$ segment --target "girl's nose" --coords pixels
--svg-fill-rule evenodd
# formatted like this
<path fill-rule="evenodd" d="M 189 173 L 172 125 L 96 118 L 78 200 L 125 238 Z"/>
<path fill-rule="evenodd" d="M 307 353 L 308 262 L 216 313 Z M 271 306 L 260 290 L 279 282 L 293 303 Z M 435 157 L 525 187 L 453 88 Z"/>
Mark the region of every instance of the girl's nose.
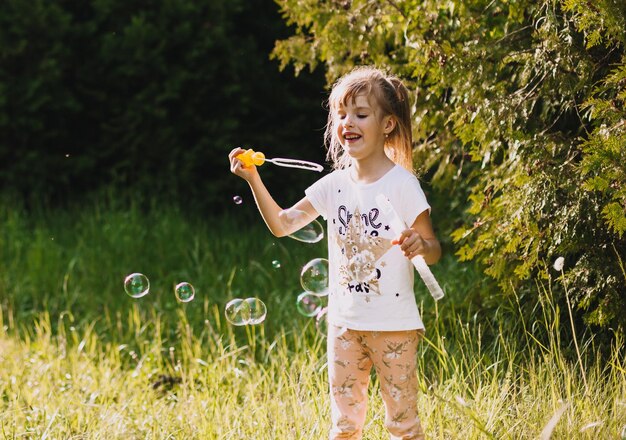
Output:
<path fill-rule="evenodd" d="M 353 127 L 353 123 L 351 117 L 347 115 L 346 115 L 342 122 L 343 122 L 344 127 Z"/>

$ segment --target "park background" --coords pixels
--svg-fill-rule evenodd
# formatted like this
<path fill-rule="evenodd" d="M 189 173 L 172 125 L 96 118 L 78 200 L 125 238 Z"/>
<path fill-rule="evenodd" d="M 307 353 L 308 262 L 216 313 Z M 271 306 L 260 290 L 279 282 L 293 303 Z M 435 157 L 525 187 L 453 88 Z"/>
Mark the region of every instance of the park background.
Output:
<path fill-rule="evenodd" d="M 374 64 L 400 76 L 411 90 L 416 169 L 433 207 L 432 219 L 444 250 L 443 260 L 432 268 L 448 295 L 436 304 L 418 282 L 416 293 L 428 330 L 420 355 L 421 408 L 424 427 L 431 438 L 626 438 L 626 369 L 624 339 L 626 319 L 626 4 L 618 0 L 470 1 L 265 0 L 51 1 L 5 0 L 0 8 L 0 423 L 4 438 L 324 438 L 328 421 L 323 341 L 312 320 L 296 313 L 300 269 L 308 260 L 326 255 L 325 242 L 310 244 L 272 237 L 261 222 L 245 183 L 229 174 L 227 154 L 235 146 L 256 148 L 271 157 L 292 157 L 326 164 L 322 138 L 326 118 L 325 99 L 333 80 L 356 65 Z M 266 165 L 261 169 L 268 186 L 283 207 L 294 203 L 319 174 Z M 250 296 L 261 298 L 269 310 L 263 325 L 234 327 L 225 322 L 222 309 L 230 299 Z M 384 439 L 383 410 L 375 390 L 380 384 L 375 376 L 365 439 Z M 151 294 L 136 300 L 124 294 L 123 278 L 131 272 L 144 272 L 151 280 Z M 196 286 L 196 298 L 185 305 L 176 301 L 172 287 L 183 280 Z"/>

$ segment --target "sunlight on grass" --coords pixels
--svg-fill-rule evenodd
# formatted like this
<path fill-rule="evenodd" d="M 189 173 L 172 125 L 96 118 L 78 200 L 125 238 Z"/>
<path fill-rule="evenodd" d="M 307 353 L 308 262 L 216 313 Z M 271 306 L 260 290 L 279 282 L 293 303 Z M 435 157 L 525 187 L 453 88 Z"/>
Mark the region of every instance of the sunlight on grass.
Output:
<path fill-rule="evenodd" d="M 98 207 L 73 215 L 32 216 L 14 209 L 1 212 L 0 261 L 5 269 L 0 273 L 0 430 L 3 438 L 176 439 L 321 439 L 327 436 L 329 417 L 324 339 L 317 334 L 313 320 L 296 314 L 299 268 L 312 258 L 325 255 L 324 245 L 306 246 L 290 240 L 277 241 L 259 228 L 240 234 L 227 218 L 222 223 L 186 219 L 178 210 Z M 448 292 L 445 300 L 436 304 L 420 285 L 417 292 L 427 327 L 419 358 L 421 420 L 430 439 L 576 439 L 623 438 L 626 434 L 626 366 L 624 336 L 616 332 L 611 347 L 599 345 L 590 334 L 579 336 L 580 362 L 571 340 L 566 340 L 569 316 L 554 302 L 551 282 L 538 283 L 533 313 L 527 313 L 521 297 L 510 298 L 491 317 L 463 303 L 466 288 L 478 279 L 448 256 L 433 270 Z M 224 318 L 223 305 L 233 297 L 259 295 L 268 305 L 268 318 L 261 326 L 231 327 Z M 373 440 L 387 438 L 377 379 L 374 374 L 364 439 Z M 147 272 L 151 278 L 151 294 L 135 301 L 122 290 L 124 276 L 134 271 Z M 198 294 L 191 303 L 176 303 L 172 288 L 180 281 L 194 282 Z M 580 368 L 586 372 L 587 389 Z M 280 270 L 271 264 L 280 260 Z"/>
<path fill-rule="evenodd" d="M 113 328 L 127 328 L 123 334 L 111 333 L 103 340 L 89 324 L 76 328 L 67 317 L 60 318 L 57 335 L 53 335 L 49 315 L 39 316 L 32 329 L 19 331 L 6 327 L 0 337 L 0 392 L 3 398 L 0 417 L 5 438 L 67 438 L 77 436 L 89 438 L 215 438 L 230 439 L 323 438 L 328 425 L 328 409 L 324 342 L 310 325 L 267 339 L 262 326 L 248 327 L 238 336 L 221 321 L 217 307 L 202 328 L 193 328 L 182 313 L 174 324 L 156 316 L 145 324 L 136 307 L 125 318 L 128 322 Z M 626 423 L 626 365 L 617 345 L 608 363 L 588 365 L 589 394 L 585 392 L 576 364 L 564 360 L 556 348 L 533 345 L 539 356 L 527 356 L 501 338 L 491 349 L 482 348 L 480 330 L 460 325 L 424 341 L 420 369 L 422 394 L 419 402 L 424 425 L 431 438 L 537 438 L 555 412 L 564 411 L 554 428 L 553 438 L 616 438 Z M 385 437 L 382 419 L 384 413 L 375 383 L 365 438 L 376 439 Z M 159 336 L 164 325 L 175 325 L 178 345 L 170 345 Z M 448 352 L 449 339 L 458 341 L 458 351 Z M 428 366 L 423 361 L 432 358 Z"/>

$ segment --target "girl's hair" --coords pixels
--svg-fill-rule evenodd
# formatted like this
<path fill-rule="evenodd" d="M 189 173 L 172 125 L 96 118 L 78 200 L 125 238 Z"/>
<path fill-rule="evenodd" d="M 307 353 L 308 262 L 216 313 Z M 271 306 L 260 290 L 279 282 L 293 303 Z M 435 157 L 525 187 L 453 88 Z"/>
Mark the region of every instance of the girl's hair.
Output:
<path fill-rule="evenodd" d="M 396 120 L 395 126 L 386 139 L 384 147 L 385 152 L 392 161 L 414 173 L 412 157 L 412 135 L 408 91 L 399 78 L 395 76 L 386 74 L 374 67 L 362 66 L 354 69 L 339 79 L 333 86 L 328 102 L 329 111 L 325 134 L 325 142 L 327 149 L 327 160 L 331 161 L 334 169 L 343 169 L 350 165 L 351 159 L 341 145 L 337 136 L 335 113 L 340 105 L 346 105 L 350 100 L 353 104 L 357 96 L 363 94 L 369 99 L 374 98 L 382 114 L 378 117 L 391 116 Z"/>

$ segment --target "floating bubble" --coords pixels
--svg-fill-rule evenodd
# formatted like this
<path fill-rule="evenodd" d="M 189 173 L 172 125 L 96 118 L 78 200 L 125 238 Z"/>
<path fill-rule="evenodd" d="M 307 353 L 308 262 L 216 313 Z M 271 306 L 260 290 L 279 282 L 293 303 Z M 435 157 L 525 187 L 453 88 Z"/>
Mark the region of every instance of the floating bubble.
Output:
<path fill-rule="evenodd" d="M 242 326 L 247 324 L 250 319 L 250 311 L 248 303 L 243 300 L 244 299 L 236 298 L 227 303 L 225 307 L 225 316 L 228 322 L 234 325 L 238 326 Z"/>
<path fill-rule="evenodd" d="M 307 243 L 316 243 L 323 239 L 324 235 L 324 231 L 322 225 L 316 220 L 313 221 L 300 228 L 288 237 Z M 279 218 L 285 227 L 289 228 L 291 227 L 298 226 L 304 222 L 308 215 L 303 211 L 290 208 L 291 209 L 282 210 L 279 214 Z"/>
<path fill-rule="evenodd" d="M 187 282 L 181 282 L 175 286 L 175 295 L 178 301 L 183 302 L 189 302 L 193 299 L 195 295 L 195 291 L 194 286 Z"/>
<path fill-rule="evenodd" d="M 133 298 L 141 298 L 149 293 L 150 284 L 148 278 L 144 275 L 140 273 L 134 273 L 127 276 L 124 281 L 124 288 L 126 293 Z"/>
<path fill-rule="evenodd" d="M 323 239 L 324 235 L 324 231 L 322 226 L 317 220 L 313 220 L 313 221 L 299 230 L 288 236 L 294 239 L 307 243 L 314 243 L 318 242 Z"/>
<path fill-rule="evenodd" d="M 248 298 L 244 300 L 242 299 L 236 298 L 227 303 L 225 309 L 225 316 L 228 322 L 239 327 L 247 324 L 254 325 L 259 324 L 265 320 L 267 312 L 266 305 L 259 298 Z"/>
<path fill-rule="evenodd" d="M 297 225 L 302 222 L 304 222 L 307 215 L 304 211 L 298 210 L 293 208 L 289 208 L 280 211 L 278 215 L 279 219 L 285 227 L 293 227 Z"/>
<path fill-rule="evenodd" d="M 323 307 L 319 312 L 316 317 L 316 328 L 318 332 L 322 337 L 326 337 L 328 332 L 327 309 L 327 307 Z"/>
<path fill-rule="evenodd" d="M 233 197 L 233 202 L 238 205 L 242 204 L 243 200 L 241 196 L 237 195 Z"/>
<path fill-rule="evenodd" d="M 296 305 L 298 312 L 303 315 L 309 317 L 314 317 L 319 313 L 322 308 L 322 301 L 321 297 L 306 291 L 299 294 L 297 298 Z"/>
<path fill-rule="evenodd" d="M 272 262 L 272 266 L 274 269 L 278 269 L 282 266 L 281 265 L 280 261 L 276 260 L 273 260 Z"/>
<path fill-rule="evenodd" d="M 256 325 L 261 323 L 265 320 L 267 313 L 267 309 L 265 304 L 260 299 L 256 298 L 248 298 L 244 301 L 248 304 L 249 314 L 249 319 L 248 324 Z"/>
<path fill-rule="evenodd" d="M 319 296 L 324 296 L 328 295 L 328 288 L 329 282 L 328 278 L 329 274 L 329 264 L 327 259 L 321 258 L 317 258 L 308 262 L 302 269 L 300 279 L 302 287 L 309 292 Z"/>

